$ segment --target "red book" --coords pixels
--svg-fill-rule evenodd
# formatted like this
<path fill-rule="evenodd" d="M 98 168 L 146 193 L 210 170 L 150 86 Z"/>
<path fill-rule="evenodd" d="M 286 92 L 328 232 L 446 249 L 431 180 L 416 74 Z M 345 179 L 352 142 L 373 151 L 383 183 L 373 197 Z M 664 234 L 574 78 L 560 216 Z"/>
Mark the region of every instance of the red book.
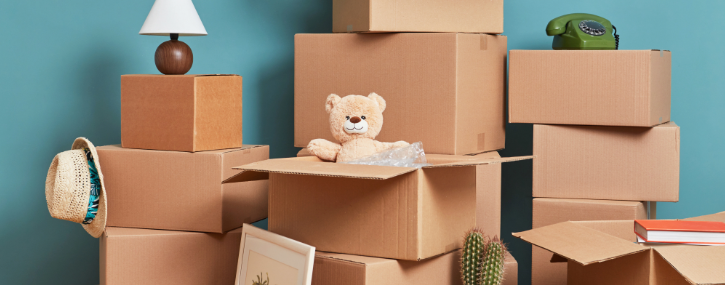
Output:
<path fill-rule="evenodd" d="M 721 222 L 705 221 L 689 221 L 667 220 L 635 220 L 635 232 L 641 241 L 652 243 L 677 243 L 700 244 L 725 244 L 725 223 Z"/>

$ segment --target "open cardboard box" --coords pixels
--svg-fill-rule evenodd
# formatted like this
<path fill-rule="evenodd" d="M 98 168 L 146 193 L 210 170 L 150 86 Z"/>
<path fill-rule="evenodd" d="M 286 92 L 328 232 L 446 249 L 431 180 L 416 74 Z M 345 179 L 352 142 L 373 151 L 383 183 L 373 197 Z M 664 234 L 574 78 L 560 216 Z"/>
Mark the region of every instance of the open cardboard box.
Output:
<path fill-rule="evenodd" d="M 407 260 L 419 260 L 449 252 L 462 247 L 461 236 L 468 230 L 476 225 L 476 205 L 477 165 L 493 164 L 528 159 L 533 157 L 512 157 L 506 158 L 463 156 L 429 155 L 428 162 L 434 165 L 422 168 L 358 165 L 324 162 L 315 157 L 303 157 L 267 160 L 236 167 L 242 172 L 224 181 L 228 183 L 269 179 L 269 230 L 315 247 L 321 251 Z"/>
<path fill-rule="evenodd" d="M 567 284 L 647 284 L 651 285 L 674 284 L 725 284 L 725 247 L 719 246 L 670 245 L 650 246 L 635 243 L 634 224 L 633 220 L 619 221 L 564 222 L 514 234 L 513 235 L 533 244 L 553 252 L 552 262 L 568 262 Z M 725 221 L 725 211 L 713 215 L 684 219 L 699 221 Z"/>

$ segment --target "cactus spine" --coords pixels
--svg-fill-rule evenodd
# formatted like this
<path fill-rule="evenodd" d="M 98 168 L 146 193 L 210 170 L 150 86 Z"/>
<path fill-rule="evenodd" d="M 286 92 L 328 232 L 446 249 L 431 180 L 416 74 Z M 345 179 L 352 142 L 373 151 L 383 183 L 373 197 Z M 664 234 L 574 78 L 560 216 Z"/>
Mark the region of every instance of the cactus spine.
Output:
<path fill-rule="evenodd" d="M 483 252 L 485 244 L 483 233 L 479 228 L 473 228 L 465 236 L 461 260 L 461 277 L 464 285 L 481 285 L 481 272 L 482 264 L 481 255 Z"/>
<path fill-rule="evenodd" d="M 502 283 L 504 274 L 504 262 L 506 251 L 505 245 L 495 236 L 493 239 L 487 242 L 483 251 L 482 259 L 481 276 L 481 285 L 499 285 Z"/>

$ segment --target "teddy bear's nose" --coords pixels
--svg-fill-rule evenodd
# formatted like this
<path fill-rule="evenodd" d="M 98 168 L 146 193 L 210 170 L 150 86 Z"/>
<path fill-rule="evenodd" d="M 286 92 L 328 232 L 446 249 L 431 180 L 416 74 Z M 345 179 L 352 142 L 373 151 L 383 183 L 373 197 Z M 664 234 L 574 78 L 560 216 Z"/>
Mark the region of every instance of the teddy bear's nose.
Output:
<path fill-rule="evenodd" d="M 350 122 L 354 123 L 355 124 L 360 122 L 362 120 L 359 117 L 355 116 L 354 118 L 353 116 L 350 120 Z"/>

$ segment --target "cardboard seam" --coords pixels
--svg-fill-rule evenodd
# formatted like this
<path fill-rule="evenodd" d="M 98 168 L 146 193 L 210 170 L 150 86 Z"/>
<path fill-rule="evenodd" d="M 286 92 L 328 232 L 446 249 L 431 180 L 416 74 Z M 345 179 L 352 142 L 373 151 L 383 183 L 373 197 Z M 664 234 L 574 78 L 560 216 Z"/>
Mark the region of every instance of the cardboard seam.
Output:
<path fill-rule="evenodd" d="M 688 277 L 683 274 L 673 265 L 655 248 L 650 248 L 655 251 L 659 257 L 663 260 L 677 272 L 680 276 L 684 277 L 684 279 L 691 284 L 702 284 L 700 283 L 695 282 Z M 706 284 L 723 284 L 721 283 L 703 283 Z"/>
<path fill-rule="evenodd" d="M 318 176 L 326 177 L 347 178 L 357 179 L 378 180 L 386 180 L 390 179 L 406 174 L 413 172 L 418 169 L 412 170 L 408 172 L 401 173 L 387 178 L 375 177 L 363 177 L 348 175 L 335 175 L 327 174 L 305 173 L 289 171 L 274 171 L 258 169 L 244 169 L 244 172 L 249 172 L 247 171 L 256 172 L 274 173 L 279 174 L 297 175 Z"/>
<path fill-rule="evenodd" d="M 196 152 L 197 148 L 196 149 L 197 143 L 197 121 L 198 99 L 198 88 L 200 84 L 196 81 L 198 77 L 194 77 L 194 88 L 193 95 L 194 93 L 193 114 L 193 118 L 192 139 L 192 145 L 191 152 Z"/>

